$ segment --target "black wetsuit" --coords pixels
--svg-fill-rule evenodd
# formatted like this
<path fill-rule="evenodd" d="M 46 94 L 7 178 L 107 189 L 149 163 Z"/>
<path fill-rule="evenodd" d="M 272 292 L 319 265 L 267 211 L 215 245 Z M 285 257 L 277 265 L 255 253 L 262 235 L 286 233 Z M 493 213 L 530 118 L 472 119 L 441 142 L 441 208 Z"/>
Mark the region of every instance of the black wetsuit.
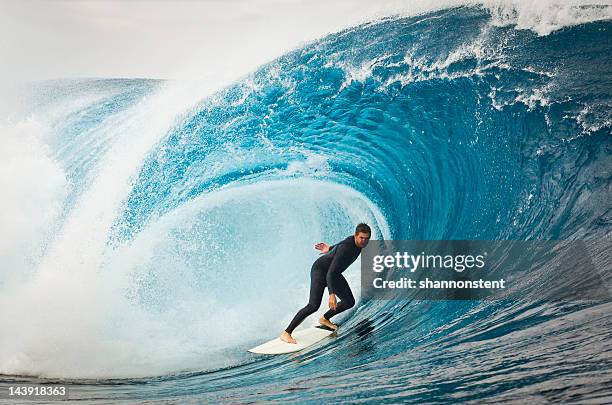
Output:
<path fill-rule="evenodd" d="M 315 312 L 319 309 L 326 285 L 330 294 L 333 293 L 340 298 L 335 310 L 330 309 L 323 315 L 328 320 L 335 315 L 344 311 L 354 306 L 355 301 L 347 281 L 341 274 L 345 270 L 354 262 L 361 252 L 361 249 L 355 243 L 353 234 L 330 248 L 330 251 L 318 258 L 313 264 L 311 270 L 311 281 L 309 302 L 306 306 L 299 310 L 285 331 L 291 334 L 296 327 L 308 316 Z"/>

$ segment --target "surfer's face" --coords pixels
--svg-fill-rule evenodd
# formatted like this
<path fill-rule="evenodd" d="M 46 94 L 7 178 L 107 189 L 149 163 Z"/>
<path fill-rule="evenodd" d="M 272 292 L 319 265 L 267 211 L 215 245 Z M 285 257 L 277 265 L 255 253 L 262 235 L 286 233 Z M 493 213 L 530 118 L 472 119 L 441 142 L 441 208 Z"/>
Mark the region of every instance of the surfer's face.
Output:
<path fill-rule="evenodd" d="M 360 232 L 354 235 L 356 236 L 354 237 L 356 245 L 361 248 L 363 248 L 367 245 L 370 238 L 370 234 Z"/>

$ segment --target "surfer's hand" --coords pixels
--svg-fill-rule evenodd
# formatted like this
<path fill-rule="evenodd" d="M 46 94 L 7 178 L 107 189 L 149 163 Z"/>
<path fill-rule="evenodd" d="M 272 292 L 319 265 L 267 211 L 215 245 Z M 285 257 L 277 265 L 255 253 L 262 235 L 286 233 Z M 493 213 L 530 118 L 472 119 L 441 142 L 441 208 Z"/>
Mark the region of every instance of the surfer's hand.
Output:
<path fill-rule="evenodd" d="M 329 251 L 330 247 L 331 246 L 323 242 L 318 242 L 320 243 L 315 244 L 315 249 L 322 251 L 319 253 L 321 254 L 326 253 Z"/>
<path fill-rule="evenodd" d="M 330 294 L 329 297 L 329 305 L 330 309 L 331 309 L 335 311 L 336 309 L 336 305 L 337 303 L 335 294 Z"/>

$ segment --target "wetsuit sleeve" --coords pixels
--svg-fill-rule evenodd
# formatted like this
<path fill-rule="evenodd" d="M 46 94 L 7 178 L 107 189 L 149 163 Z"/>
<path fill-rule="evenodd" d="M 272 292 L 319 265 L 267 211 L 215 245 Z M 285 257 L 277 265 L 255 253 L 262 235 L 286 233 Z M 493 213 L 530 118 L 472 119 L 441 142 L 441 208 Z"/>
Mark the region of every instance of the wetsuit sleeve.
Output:
<path fill-rule="evenodd" d="M 349 247 L 341 243 L 337 245 L 336 251 L 333 258 L 327 273 L 326 277 L 326 281 L 328 289 L 329 294 L 333 294 L 335 290 L 334 288 L 337 277 L 337 274 L 341 272 L 342 268 L 341 267 L 343 260 L 343 256 L 345 256 Z"/>

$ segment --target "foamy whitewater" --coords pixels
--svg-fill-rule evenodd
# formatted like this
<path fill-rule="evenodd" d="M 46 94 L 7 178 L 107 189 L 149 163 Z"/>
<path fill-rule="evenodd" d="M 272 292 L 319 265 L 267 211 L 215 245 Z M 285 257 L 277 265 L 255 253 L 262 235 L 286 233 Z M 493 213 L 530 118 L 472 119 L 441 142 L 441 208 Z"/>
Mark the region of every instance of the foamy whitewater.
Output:
<path fill-rule="evenodd" d="M 278 335 L 308 298 L 310 265 L 319 256 L 312 246 L 319 241 L 334 243 L 349 235 L 358 221 L 371 224 L 375 239 L 480 239 L 484 240 L 609 239 L 611 231 L 612 143 L 612 5 L 608 2 L 544 2 L 494 1 L 477 4 L 419 2 L 413 9 L 367 19 L 364 23 L 318 38 L 255 69 L 200 81 L 125 79 L 68 79 L 31 83 L 19 96 L 24 110 L 0 123 L 0 186 L 3 192 L 0 222 L 0 382 L 79 381 L 70 396 L 91 401 L 191 400 L 209 402 L 363 400 L 402 402 L 561 401 L 610 402 L 612 389 L 612 323 L 609 302 L 431 302 L 359 300 L 359 260 L 345 273 L 357 297 L 355 308 L 339 317 L 342 332 L 332 343 L 292 356 L 259 357 L 245 350 Z M 609 282 L 609 263 L 604 262 L 601 276 Z M 302 326 L 317 322 L 312 316 Z"/>

